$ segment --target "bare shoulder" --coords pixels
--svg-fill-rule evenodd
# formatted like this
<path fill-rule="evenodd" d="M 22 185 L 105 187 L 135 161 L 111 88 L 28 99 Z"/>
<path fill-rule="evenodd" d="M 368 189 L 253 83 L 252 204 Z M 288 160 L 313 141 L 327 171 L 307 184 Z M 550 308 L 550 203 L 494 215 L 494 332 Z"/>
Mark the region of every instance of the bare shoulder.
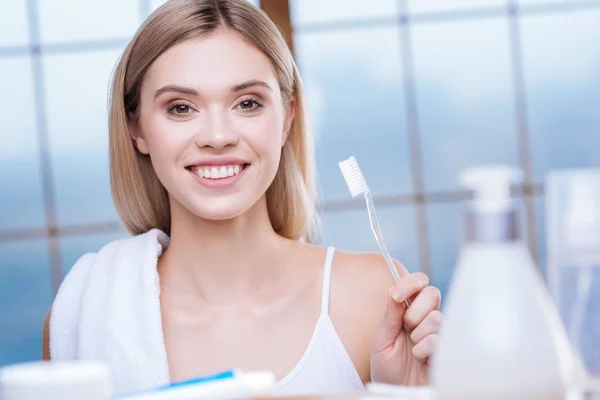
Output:
<path fill-rule="evenodd" d="M 340 250 L 336 250 L 334 260 L 334 265 L 338 279 L 344 281 L 345 285 L 355 286 L 355 289 L 364 294 L 372 294 L 376 296 L 381 293 L 382 288 L 387 294 L 387 290 L 394 285 L 394 280 L 383 255 L 373 252 L 352 252 Z M 402 275 L 407 272 L 406 268 L 397 260 L 393 260 L 397 268 Z"/>
<path fill-rule="evenodd" d="M 331 306 L 337 311 L 337 304 L 346 304 L 341 308 L 346 309 L 348 304 L 352 304 L 353 311 L 362 311 L 376 319 L 376 309 L 380 309 L 382 316 L 389 290 L 395 283 L 384 258 L 380 253 L 370 252 L 353 252 L 336 249 L 333 258 L 330 287 Z M 321 246 L 302 244 L 296 247 L 296 251 L 292 257 L 303 265 L 302 274 L 322 274 L 322 266 L 325 258 L 326 248 Z M 399 262 L 394 260 L 398 270 L 406 271 L 405 267 Z M 317 267 L 319 271 L 309 268 L 311 266 Z"/>
<path fill-rule="evenodd" d="M 383 317 L 390 288 L 395 284 L 394 280 L 385 260 L 381 253 L 357 252 L 352 252 L 337 250 L 335 254 L 332 270 L 332 306 L 346 304 L 343 308 L 347 310 L 347 305 L 352 304 L 351 308 L 361 322 L 370 325 L 374 324 L 378 325 Z M 396 269 L 406 271 L 405 267 L 395 259 Z M 333 311 L 338 311 L 336 307 Z"/>
<path fill-rule="evenodd" d="M 390 290 L 395 283 L 392 275 L 383 256 L 379 253 L 352 252 L 336 250 L 332 269 L 331 292 L 330 314 L 335 326 L 363 381 L 369 381 L 370 348 L 371 342 L 383 319 Z M 400 272 L 407 269 L 399 262 L 394 260 L 396 267 Z"/>

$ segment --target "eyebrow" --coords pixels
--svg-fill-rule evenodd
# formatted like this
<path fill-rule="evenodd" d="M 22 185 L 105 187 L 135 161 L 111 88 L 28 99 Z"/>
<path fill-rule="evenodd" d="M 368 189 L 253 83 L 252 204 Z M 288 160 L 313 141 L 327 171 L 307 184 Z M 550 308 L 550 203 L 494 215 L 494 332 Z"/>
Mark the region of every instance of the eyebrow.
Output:
<path fill-rule="evenodd" d="M 194 89 L 176 85 L 167 85 L 157 90 L 154 96 L 155 99 L 161 95 L 161 94 L 169 92 L 173 92 L 191 95 L 197 96 L 198 92 Z"/>
<path fill-rule="evenodd" d="M 154 96 L 155 99 L 164 93 L 169 92 L 173 92 L 196 96 L 200 93 L 194 89 L 182 86 L 176 85 L 167 85 L 157 90 Z M 244 90 L 251 87 L 257 86 L 265 88 L 272 92 L 272 87 L 263 81 L 257 80 L 250 80 L 245 82 L 235 85 L 230 88 L 230 91 L 234 93 Z"/>
<path fill-rule="evenodd" d="M 271 86 L 266 83 L 266 82 L 258 80 L 250 80 L 233 86 L 230 90 L 232 92 L 238 92 L 251 87 L 257 86 L 265 88 L 269 90 L 269 91 L 273 91 L 272 90 Z"/>

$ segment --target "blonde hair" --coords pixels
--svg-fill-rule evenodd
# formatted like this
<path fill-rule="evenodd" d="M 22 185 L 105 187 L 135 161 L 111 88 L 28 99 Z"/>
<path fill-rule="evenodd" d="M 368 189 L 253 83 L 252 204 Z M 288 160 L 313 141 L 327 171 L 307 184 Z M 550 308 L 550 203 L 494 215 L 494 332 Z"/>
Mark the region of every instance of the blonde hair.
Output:
<path fill-rule="evenodd" d="M 318 231 L 318 215 L 316 207 L 316 178 L 313 142 L 308 126 L 302 83 L 292 55 L 280 31 L 264 12 L 251 5 L 245 0 L 171 0 L 156 10 L 140 28 L 124 52 L 116 68 L 113 79 L 109 115 L 110 175 L 113 200 L 117 211 L 124 225 L 131 234 L 141 234 L 155 227 L 169 234 L 171 221 L 168 195 L 155 173 L 149 157 L 139 152 L 133 143 L 128 124 L 130 119 L 137 118 L 140 105 L 140 91 L 143 78 L 153 61 L 169 48 L 183 41 L 206 35 L 222 27 L 235 32 L 262 51 L 271 61 L 278 79 L 284 103 L 288 106 L 295 102 L 295 117 L 282 152 L 279 168 L 273 181 L 266 193 L 266 199 L 269 217 L 274 230 L 282 236 L 311 243 Z"/>

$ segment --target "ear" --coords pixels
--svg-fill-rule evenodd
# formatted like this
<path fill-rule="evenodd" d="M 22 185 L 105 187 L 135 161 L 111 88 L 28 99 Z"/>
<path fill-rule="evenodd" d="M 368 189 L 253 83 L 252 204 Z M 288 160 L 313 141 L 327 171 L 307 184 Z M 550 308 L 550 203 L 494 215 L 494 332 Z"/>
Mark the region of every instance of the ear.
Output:
<path fill-rule="evenodd" d="M 295 99 L 292 99 L 289 104 L 287 108 L 285 118 L 283 130 L 282 147 L 285 145 L 290 132 L 293 121 L 295 116 L 296 108 L 296 103 Z"/>
<path fill-rule="evenodd" d="M 135 118 L 131 118 L 128 122 L 129 133 L 139 152 L 148 156 L 149 152 L 148 146 L 146 141 L 143 137 L 140 129 L 138 120 Z"/>

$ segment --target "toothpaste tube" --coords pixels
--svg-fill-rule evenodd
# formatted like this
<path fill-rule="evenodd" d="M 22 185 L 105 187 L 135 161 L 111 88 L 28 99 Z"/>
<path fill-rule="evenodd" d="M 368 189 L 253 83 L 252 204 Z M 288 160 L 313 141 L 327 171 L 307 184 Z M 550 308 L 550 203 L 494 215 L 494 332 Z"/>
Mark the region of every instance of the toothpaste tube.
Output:
<path fill-rule="evenodd" d="M 228 399 L 254 397 L 266 397 L 272 395 L 275 385 L 276 379 L 274 373 L 269 371 L 261 371 L 245 372 L 238 370 L 230 370 L 213 375 L 201 377 L 189 380 L 173 383 L 146 391 L 122 396 L 117 399 L 122 400 L 195 400 L 211 398 Z"/>

